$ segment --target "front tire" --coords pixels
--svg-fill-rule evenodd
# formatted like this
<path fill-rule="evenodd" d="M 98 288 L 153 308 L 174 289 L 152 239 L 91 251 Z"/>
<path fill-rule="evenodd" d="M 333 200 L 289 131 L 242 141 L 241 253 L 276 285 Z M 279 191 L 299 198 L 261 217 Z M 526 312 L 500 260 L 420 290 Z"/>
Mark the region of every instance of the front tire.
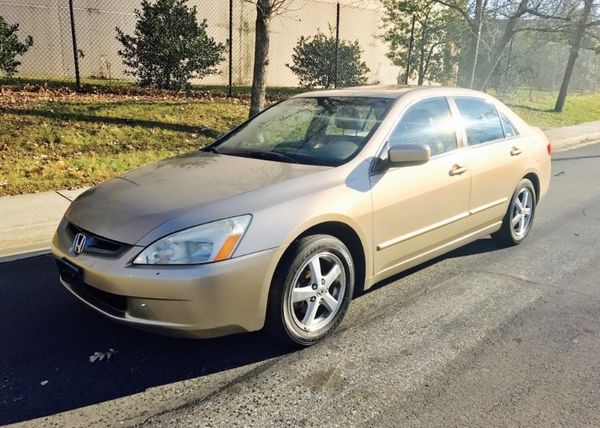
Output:
<path fill-rule="evenodd" d="M 355 270 L 352 257 L 346 246 L 337 238 L 327 235 L 313 235 L 302 238 L 293 244 L 278 268 L 271 286 L 267 311 L 267 328 L 276 338 L 295 345 L 310 346 L 329 334 L 337 327 L 344 317 L 353 295 L 355 280 Z"/>
<path fill-rule="evenodd" d="M 506 213 L 500 230 L 492 235 L 493 238 L 502 243 L 508 245 L 518 245 L 526 238 L 531 228 L 534 219 L 537 201 L 537 196 L 532 182 L 528 179 L 523 179 L 516 188 Z"/>

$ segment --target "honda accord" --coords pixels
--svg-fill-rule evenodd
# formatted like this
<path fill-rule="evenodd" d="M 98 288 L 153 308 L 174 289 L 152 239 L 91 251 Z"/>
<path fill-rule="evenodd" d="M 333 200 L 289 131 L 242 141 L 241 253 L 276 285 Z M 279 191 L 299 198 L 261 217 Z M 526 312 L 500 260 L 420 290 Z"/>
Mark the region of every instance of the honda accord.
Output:
<path fill-rule="evenodd" d="M 63 285 L 83 302 L 107 317 L 126 324 L 168 334 L 195 337 L 211 337 L 266 328 L 277 337 L 294 344 L 309 346 L 333 331 L 343 319 L 354 293 L 411 267 L 487 235 L 507 245 L 520 244 L 530 232 L 538 203 L 549 188 L 551 147 L 541 129 L 530 126 L 499 101 L 481 92 L 455 88 L 366 87 L 312 92 L 290 98 L 271 107 L 200 150 L 147 165 L 89 189 L 71 203 L 51 243 Z"/>

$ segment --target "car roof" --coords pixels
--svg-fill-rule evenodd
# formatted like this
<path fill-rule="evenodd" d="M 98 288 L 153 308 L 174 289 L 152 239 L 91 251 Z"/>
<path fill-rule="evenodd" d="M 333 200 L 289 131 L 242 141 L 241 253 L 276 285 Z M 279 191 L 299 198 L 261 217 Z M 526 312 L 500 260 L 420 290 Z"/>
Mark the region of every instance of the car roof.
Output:
<path fill-rule="evenodd" d="M 320 90 L 307 92 L 296 95 L 295 97 L 375 97 L 396 99 L 405 94 L 422 92 L 430 96 L 440 95 L 441 96 L 472 96 L 490 98 L 489 96 L 482 92 L 474 90 L 463 88 L 440 86 L 417 86 L 395 85 L 371 85 L 369 86 L 364 86 L 339 89 Z"/>

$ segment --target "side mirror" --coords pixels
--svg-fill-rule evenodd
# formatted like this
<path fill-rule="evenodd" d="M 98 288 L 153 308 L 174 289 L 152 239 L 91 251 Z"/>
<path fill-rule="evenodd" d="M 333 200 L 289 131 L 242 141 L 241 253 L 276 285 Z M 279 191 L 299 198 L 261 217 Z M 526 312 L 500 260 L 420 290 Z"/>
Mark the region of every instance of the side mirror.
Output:
<path fill-rule="evenodd" d="M 399 144 L 389 148 L 388 153 L 388 157 L 389 163 L 395 166 L 426 163 L 431 158 L 431 150 L 430 146 L 423 144 Z"/>

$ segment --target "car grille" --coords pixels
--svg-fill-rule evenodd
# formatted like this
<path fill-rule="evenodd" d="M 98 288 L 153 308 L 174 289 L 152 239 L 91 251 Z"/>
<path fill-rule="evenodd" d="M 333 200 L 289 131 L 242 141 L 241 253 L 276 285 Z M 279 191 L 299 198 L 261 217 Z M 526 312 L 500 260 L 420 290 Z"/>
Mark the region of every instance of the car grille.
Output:
<path fill-rule="evenodd" d="M 126 244 L 111 240 L 97 235 L 87 231 L 69 222 L 66 229 L 68 235 L 71 240 L 79 233 L 83 233 L 87 238 L 84 252 L 87 253 L 104 257 L 118 257 L 130 248 L 132 247 Z"/>
<path fill-rule="evenodd" d="M 127 307 L 127 297 L 110 293 L 109 293 L 81 282 L 67 281 L 63 278 L 68 288 L 84 300 L 102 311 L 119 318 L 124 318 Z"/>

